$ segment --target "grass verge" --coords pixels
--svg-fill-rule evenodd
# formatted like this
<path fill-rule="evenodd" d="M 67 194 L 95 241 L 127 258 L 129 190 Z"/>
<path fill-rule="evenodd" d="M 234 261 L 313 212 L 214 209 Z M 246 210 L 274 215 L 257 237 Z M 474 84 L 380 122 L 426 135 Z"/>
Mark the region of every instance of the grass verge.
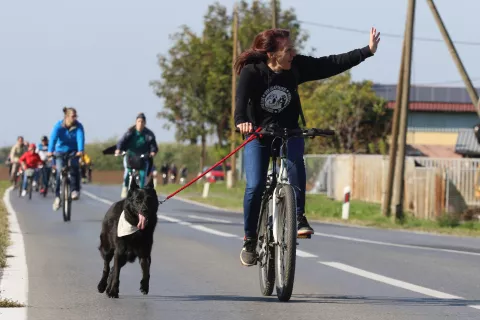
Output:
<path fill-rule="evenodd" d="M 0 236 L 0 268 L 5 268 L 7 261 L 6 250 L 10 243 L 9 238 L 9 232 L 8 215 L 3 199 L 6 190 L 11 184 L 7 181 L 0 181 Z M 24 307 L 24 305 L 15 301 L 9 299 L 1 298 L 0 301 L 0 308 L 7 308 Z"/>
<path fill-rule="evenodd" d="M 309 220 L 315 220 L 325 222 L 330 222 L 381 228 L 388 229 L 398 229 L 464 236 L 473 236 L 480 237 L 480 222 L 475 221 L 461 222 L 448 216 L 444 216 L 435 221 L 419 219 L 407 214 L 403 222 L 393 222 L 391 218 L 385 217 L 381 214 L 381 208 L 379 204 L 369 203 L 360 201 L 352 200 L 350 204 L 350 213 L 349 220 L 345 221 L 341 219 L 342 203 L 339 201 L 332 200 L 323 195 L 316 195 L 308 194 L 306 201 L 306 214 Z M 244 190 L 245 186 L 244 182 L 238 184 L 235 188 L 227 189 L 224 183 L 219 183 L 211 184 L 207 199 L 202 197 L 203 187 L 203 183 L 197 183 L 181 191 L 177 196 L 187 199 L 203 203 L 234 211 L 242 211 Z M 158 192 L 167 195 L 177 190 L 181 185 L 167 185 L 157 185 Z"/>
<path fill-rule="evenodd" d="M 6 250 L 9 244 L 9 235 L 8 228 L 9 230 L 8 220 L 8 216 L 6 208 L 3 202 L 3 198 L 5 191 L 8 187 L 9 183 L 5 181 L 0 181 L 0 194 L 1 198 L 0 203 L 0 268 L 5 268 L 6 264 Z"/>

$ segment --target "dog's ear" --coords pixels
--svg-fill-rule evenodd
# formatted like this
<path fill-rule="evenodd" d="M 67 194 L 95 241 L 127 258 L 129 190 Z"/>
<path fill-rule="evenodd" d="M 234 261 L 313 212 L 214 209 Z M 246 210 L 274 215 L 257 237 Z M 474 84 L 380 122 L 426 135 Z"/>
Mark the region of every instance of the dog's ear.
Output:
<path fill-rule="evenodd" d="M 136 184 L 136 179 L 133 179 L 133 176 L 131 182 L 130 186 L 130 190 L 133 190 L 131 191 L 138 189 L 139 187 L 137 183 Z"/>
<path fill-rule="evenodd" d="M 150 177 L 148 180 L 148 182 L 146 186 L 146 188 L 153 189 L 154 189 L 154 186 L 153 177 Z"/>

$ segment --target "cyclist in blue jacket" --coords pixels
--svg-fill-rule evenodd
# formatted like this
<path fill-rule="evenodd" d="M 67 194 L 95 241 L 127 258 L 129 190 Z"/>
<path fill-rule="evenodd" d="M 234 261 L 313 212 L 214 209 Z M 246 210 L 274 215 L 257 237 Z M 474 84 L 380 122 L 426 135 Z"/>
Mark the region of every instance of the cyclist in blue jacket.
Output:
<path fill-rule="evenodd" d="M 56 196 L 53 205 L 53 210 L 58 210 L 60 206 L 60 178 L 61 170 L 64 164 L 63 154 L 76 153 L 76 157 L 71 160 L 71 194 L 72 200 L 77 200 L 79 197 L 80 186 L 79 173 L 79 157 L 83 156 L 85 138 L 83 125 L 77 120 L 77 114 L 76 109 L 63 107 L 64 119 L 57 122 L 52 130 L 48 147 L 48 155 L 51 156 L 55 153 L 56 177 Z"/>

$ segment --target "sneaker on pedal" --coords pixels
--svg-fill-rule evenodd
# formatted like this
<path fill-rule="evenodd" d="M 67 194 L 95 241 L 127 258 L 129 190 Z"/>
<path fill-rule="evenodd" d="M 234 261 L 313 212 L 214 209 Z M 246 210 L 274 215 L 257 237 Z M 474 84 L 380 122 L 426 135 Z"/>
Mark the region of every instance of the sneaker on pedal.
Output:
<path fill-rule="evenodd" d="M 127 189 L 124 185 L 122 188 L 121 194 L 121 198 L 124 199 L 127 197 Z"/>
<path fill-rule="evenodd" d="M 60 208 L 60 203 L 61 201 L 59 197 L 56 197 L 53 204 L 53 210 L 56 211 Z"/>
<path fill-rule="evenodd" d="M 242 265 L 247 266 L 251 266 L 256 265 L 257 256 L 256 253 L 256 239 L 248 237 L 245 237 L 243 246 L 242 250 L 240 254 L 240 258 Z"/>
<path fill-rule="evenodd" d="M 78 200 L 80 195 L 78 191 L 72 191 L 71 196 L 72 200 Z"/>
<path fill-rule="evenodd" d="M 297 215 L 297 225 L 298 231 L 297 231 L 299 235 L 306 234 L 313 234 L 314 232 L 314 231 L 309 224 L 305 215 L 303 214 L 299 215 Z"/>

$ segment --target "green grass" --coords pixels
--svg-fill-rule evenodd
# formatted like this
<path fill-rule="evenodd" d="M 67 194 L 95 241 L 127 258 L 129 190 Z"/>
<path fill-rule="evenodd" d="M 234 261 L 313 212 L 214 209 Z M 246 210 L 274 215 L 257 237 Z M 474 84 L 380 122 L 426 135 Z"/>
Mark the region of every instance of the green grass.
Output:
<path fill-rule="evenodd" d="M 3 200 L 3 198 L 5 191 L 11 184 L 7 181 L 0 181 L 0 236 L 0 267 L 5 268 L 7 264 L 7 260 L 6 251 L 10 243 L 9 237 L 9 233 L 8 214 L 5 206 Z M 24 307 L 24 305 L 15 301 L 8 299 L 2 298 L 0 301 L 0 308 L 7 308 Z"/>
<path fill-rule="evenodd" d="M 1 198 L 0 203 L 0 267 L 3 268 L 6 266 L 6 250 L 9 244 L 8 219 L 8 214 L 3 202 L 3 196 L 6 190 L 10 184 L 6 181 L 0 181 L 0 194 Z"/>
<path fill-rule="evenodd" d="M 0 299 L 0 308 L 13 308 L 24 307 L 24 305 L 15 301 L 8 299 Z"/>
<path fill-rule="evenodd" d="M 349 220 L 345 221 L 341 219 L 342 203 L 339 201 L 332 200 L 323 195 L 316 195 L 308 194 L 306 202 L 306 216 L 311 220 L 348 224 L 390 229 L 403 229 L 436 233 L 469 236 L 480 236 L 480 222 L 476 222 L 472 221 L 462 222 L 450 216 L 444 216 L 437 220 L 430 221 L 416 218 L 411 215 L 407 214 L 402 222 L 393 222 L 391 218 L 386 217 L 381 214 L 381 208 L 379 204 L 369 203 L 353 200 L 351 201 L 350 206 Z M 227 189 L 224 183 L 211 183 L 208 198 L 202 198 L 203 187 L 203 183 L 197 183 L 181 191 L 176 196 L 199 202 L 216 206 L 226 209 L 237 211 L 242 211 L 244 190 L 245 186 L 244 182 L 240 182 L 235 188 Z M 165 195 L 175 192 L 181 185 L 157 185 L 157 190 Z"/>

